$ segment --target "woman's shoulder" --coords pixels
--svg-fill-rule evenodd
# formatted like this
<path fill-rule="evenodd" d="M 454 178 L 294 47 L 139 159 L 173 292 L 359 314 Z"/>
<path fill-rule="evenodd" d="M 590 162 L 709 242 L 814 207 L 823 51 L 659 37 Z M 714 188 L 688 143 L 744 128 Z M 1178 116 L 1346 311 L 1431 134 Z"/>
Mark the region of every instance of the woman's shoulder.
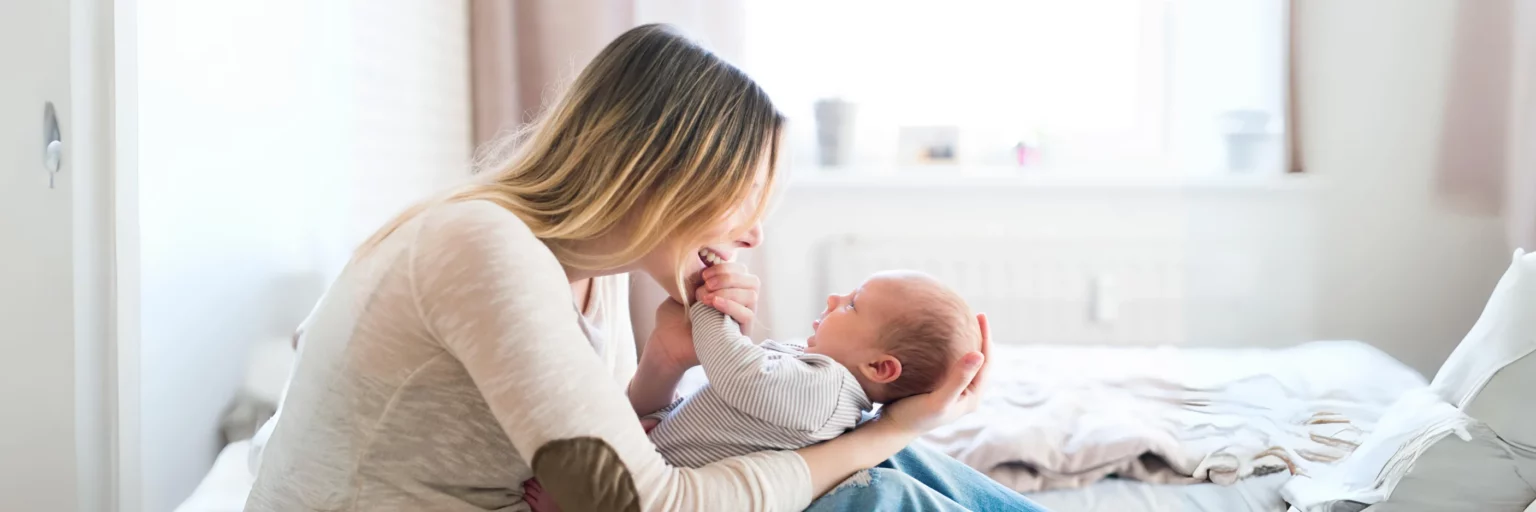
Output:
<path fill-rule="evenodd" d="M 476 234 L 480 232 L 489 231 L 520 238 L 525 237 L 537 241 L 531 230 L 522 219 L 507 209 L 487 200 L 471 200 L 440 203 L 429 207 L 421 212 L 418 219 L 423 225 L 423 229 L 435 232 L 462 234 Z"/>
<path fill-rule="evenodd" d="M 473 200 L 452 202 L 434 205 L 422 211 L 414 221 L 416 225 L 415 245 L 419 248 L 440 246 L 450 250 L 526 250 L 535 249 L 539 253 L 549 253 L 548 249 L 521 218 L 505 208 L 488 201 Z"/>
<path fill-rule="evenodd" d="M 478 200 L 437 204 L 423 211 L 417 219 L 416 233 L 411 244 L 412 259 L 420 266 L 439 266 L 454 270 L 457 275 L 469 264 L 483 272 L 509 272 L 525 271 L 541 273 L 555 272 L 563 275 L 564 270 L 552 253 L 521 218 L 506 209 L 491 202 Z"/>

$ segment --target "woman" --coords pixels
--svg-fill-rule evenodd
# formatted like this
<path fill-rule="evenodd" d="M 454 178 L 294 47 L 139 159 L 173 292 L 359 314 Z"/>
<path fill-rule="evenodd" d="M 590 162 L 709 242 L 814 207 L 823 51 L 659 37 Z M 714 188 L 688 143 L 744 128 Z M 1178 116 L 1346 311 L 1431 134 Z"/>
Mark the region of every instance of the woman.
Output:
<path fill-rule="evenodd" d="M 698 363 L 685 336 L 653 336 L 645 347 L 626 396 L 611 375 L 629 372 L 603 334 L 628 329 L 594 324 L 585 314 L 613 299 L 611 283 L 620 272 L 643 271 L 685 302 L 703 267 L 702 250 L 727 258 L 761 241 L 760 218 L 773 185 L 782 118 L 759 87 L 738 70 L 661 26 L 629 30 L 605 48 L 520 140 L 509 158 L 491 167 L 476 184 L 410 209 L 368 239 L 305 323 L 303 345 L 278 422 L 266 446 L 246 510 L 525 510 L 521 484 L 534 476 L 565 510 L 798 510 L 851 475 L 891 457 L 922 433 L 974 408 L 984 353 L 967 354 L 938 391 L 892 403 L 881 417 L 837 439 L 793 452 L 760 452 L 695 469 L 669 468 L 649 443 L 636 417 L 668 405 L 684 370 Z M 749 324 L 756 286 L 735 286 L 720 309 Z"/>

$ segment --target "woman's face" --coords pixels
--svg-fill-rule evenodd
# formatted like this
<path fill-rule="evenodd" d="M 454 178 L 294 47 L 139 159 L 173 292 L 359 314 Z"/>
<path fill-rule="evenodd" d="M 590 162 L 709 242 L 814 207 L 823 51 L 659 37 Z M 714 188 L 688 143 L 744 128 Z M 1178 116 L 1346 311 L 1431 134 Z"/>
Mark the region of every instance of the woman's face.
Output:
<path fill-rule="evenodd" d="M 701 284 L 700 273 L 706 266 L 706 253 L 711 253 L 723 261 L 733 260 L 739 250 L 752 248 L 760 245 L 763 239 L 762 223 L 752 220 L 767 177 L 767 164 L 759 168 L 750 199 L 739 204 L 706 232 L 704 239 L 709 241 L 701 245 L 685 240 L 668 240 L 659 245 L 638 262 L 639 269 L 651 277 L 675 299 L 683 300 L 675 289 L 679 270 L 678 262 L 680 257 L 686 260 L 682 269 L 690 298 L 694 290 Z"/>

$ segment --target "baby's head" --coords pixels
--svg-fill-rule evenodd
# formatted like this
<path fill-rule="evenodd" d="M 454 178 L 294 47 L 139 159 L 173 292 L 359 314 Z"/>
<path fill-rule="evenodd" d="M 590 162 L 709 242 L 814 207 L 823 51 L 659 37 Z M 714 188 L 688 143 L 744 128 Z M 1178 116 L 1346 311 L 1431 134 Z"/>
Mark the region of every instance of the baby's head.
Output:
<path fill-rule="evenodd" d="M 829 356 L 849 369 L 858 379 L 865 392 L 874 402 L 885 403 L 909 396 L 932 391 L 960 357 L 980 348 L 980 329 L 975 317 L 960 296 L 929 275 L 911 271 L 890 271 L 875 274 L 849 294 L 828 296 L 827 309 L 813 324 L 814 333 L 807 341 L 807 352 Z"/>

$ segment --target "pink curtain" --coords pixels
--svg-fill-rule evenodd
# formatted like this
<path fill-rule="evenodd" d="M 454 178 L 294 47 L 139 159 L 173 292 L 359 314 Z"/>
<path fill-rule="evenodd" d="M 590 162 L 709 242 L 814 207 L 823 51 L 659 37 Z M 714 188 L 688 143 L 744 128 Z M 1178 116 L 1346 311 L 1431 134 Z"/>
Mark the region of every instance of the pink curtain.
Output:
<path fill-rule="evenodd" d="M 628 28 L 645 23 L 670 23 L 728 60 L 736 61 L 742 54 L 745 8 L 740 0 L 471 0 L 471 44 L 475 142 L 479 145 L 529 120 L 561 85 L 572 78 L 607 43 Z"/>
<path fill-rule="evenodd" d="M 607 43 L 635 23 L 635 0 L 471 0 L 471 63 L 474 135 L 477 146 L 493 138 L 504 130 L 515 128 L 532 117 L 561 83 L 568 80 Z"/>
<path fill-rule="evenodd" d="M 652 23 L 665 23 L 673 25 L 723 58 L 734 63 L 740 63 L 744 55 L 744 42 L 742 35 L 745 29 L 746 8 L 743 0 L 636 0 L 636 20 L 637 24 Z"/>
<path fill-rule="evenodd" d="M 1536 51 L 1536 8 L 1531 2 L 1512 0 L 1481 0 L 1456 3 L 1455 36 L 1447 91 L 1436 186 L 1439 195 L 1457 209 L 1471 213 L 1503 216 L 1510 245 L 1536 251 L 1536 151 Z"/>
<path fill-rule="evenodd" d="M 1529 1 L 1520 1 L 1513 16 L 1515 29 L 1513 104 L 1510 128 L 1510 163 L 1507 167 L 1504 200 L 1504 212 L 1510 244 L 1531 251 L 1536 251 L 1536 5 Z"/>
<path fill-rule="evenodd" d="M 1299 47 L 1297 40 L 1299 34 L 1296 23 L 1299 18 L 1299 0 L 1290 0 L 1287 7 L 1285 35 L 1287 39 L 1286 64 L 1286 126 L 1286 171 L 1292 173 L 1299 173 L 1305 170 L 1299 133 L 1300 127 L 1298 101 L 1297 66 L 1298 58 L 1297 51 Z"/>
<path fill-rule="evenodd" d="M 742 0 L 471 0 L 471 63 L 474 139 L 477 147 L 526 122 L 607 43 L 627 29 L 643 23 L 670 23 L 729 61 L 739 62 L 743 54 L 745 10 Z M 642 345 L 651 330 L 655 308 L 666 296 L 665 291 L 643 276 L 631 280 L 631 308 L 637 343 Z"/>

